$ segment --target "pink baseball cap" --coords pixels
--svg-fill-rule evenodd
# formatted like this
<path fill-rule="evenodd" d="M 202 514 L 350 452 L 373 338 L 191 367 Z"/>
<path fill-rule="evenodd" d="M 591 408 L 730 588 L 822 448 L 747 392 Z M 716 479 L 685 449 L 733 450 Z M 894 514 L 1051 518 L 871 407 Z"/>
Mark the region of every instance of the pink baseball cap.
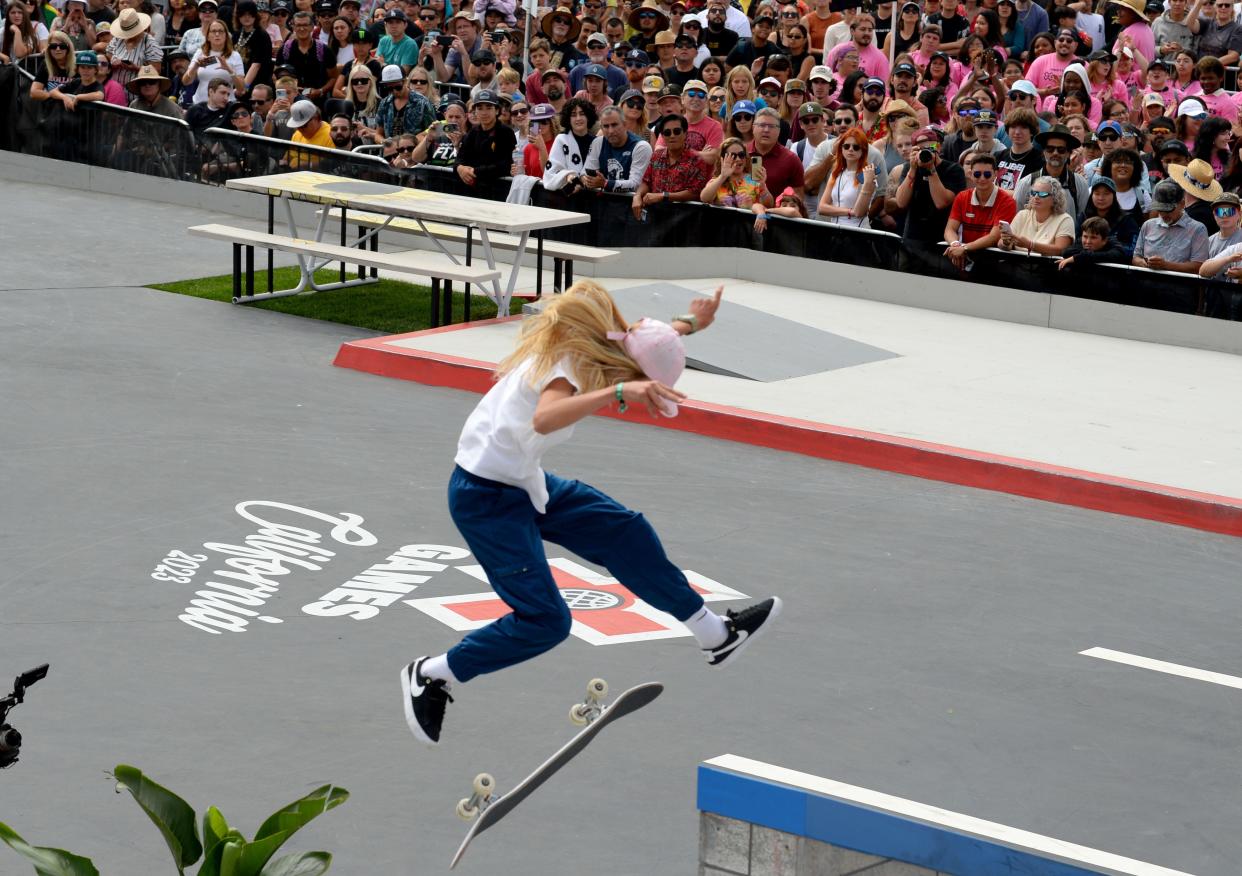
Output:
<path fill-rule="evenodd" d="M 685 351 L 681 335 L 667 323 L 644 317 L 626 332 L 609 332 L 607 338 L 621 341 L 626 353 L 635 360 L 648 378 L 673 387 L 685 369 Z M 663 415 L 670 418 L 678 415 L 677 403 L 661 398 L 658 404 Z"/>

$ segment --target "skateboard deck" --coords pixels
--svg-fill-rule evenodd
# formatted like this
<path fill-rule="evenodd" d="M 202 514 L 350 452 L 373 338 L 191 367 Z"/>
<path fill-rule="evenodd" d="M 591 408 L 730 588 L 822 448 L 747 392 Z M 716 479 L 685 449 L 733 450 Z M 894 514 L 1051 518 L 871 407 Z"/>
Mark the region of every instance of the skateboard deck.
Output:
<path fill-rule="evenodd" d="M 663 683 L 651 682 L 638 685 L 625 691 L 592 722 L 582 729 L 554 754 L 511 790 L 497 797 L 479 813 L 452 859 L 450 869 L 455 868 L 473 839 L 497 823 L 522 801 L 576 756 L 609 724 L 648 705 L 663 692 Z"/>

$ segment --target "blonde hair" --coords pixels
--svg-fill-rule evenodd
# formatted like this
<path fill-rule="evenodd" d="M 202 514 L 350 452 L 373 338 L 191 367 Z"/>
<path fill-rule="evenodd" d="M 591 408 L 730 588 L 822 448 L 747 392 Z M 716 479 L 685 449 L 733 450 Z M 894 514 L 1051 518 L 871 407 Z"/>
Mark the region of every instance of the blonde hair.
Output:
<path fill-rule="evenodd" d="M 582 393 L 605 388 L 620 381 L 631 380 L 644 376 L 642 370 L 618 342 L 606 338 L 609 331 L 627 331 L 629 327 L 609 293 L 594 281 L 584 280 L 576 283 L 566 292 L 554 298 L 538 316 L 525 320 L 515 350 L 498 365 L 497 376 L 504 376 L 528 360 L 532 362 L 527 378 L 531 385 L 537 385 L 567 356 L 571 361 L 571 370 Z"/>
<path fill-rule="evenodd" d="M 748 68 L 740 64 L 730 70 L 724 81 L 725 92 L 724 119 L 730 119 L 734 104 L 740 100 L 748 100 L 754 102 L 756 98 L 756 87 L 755 78 Z M 747 84 L 746 93 L 741 97 L 735 97 L 732 85 L 734 79 L 743 79 Z"/>

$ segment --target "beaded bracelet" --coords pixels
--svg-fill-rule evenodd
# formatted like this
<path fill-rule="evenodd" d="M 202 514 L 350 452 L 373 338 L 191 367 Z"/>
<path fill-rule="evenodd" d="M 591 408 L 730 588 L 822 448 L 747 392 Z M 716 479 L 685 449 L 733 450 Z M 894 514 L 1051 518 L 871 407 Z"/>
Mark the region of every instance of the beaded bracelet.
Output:
<path fill-rule="evenodd" d="M 617 382 L 615 389 L 615 395 L 616 399 L 619 404 L 619 411 L 622 413 L 626 412 L 627 406 L 623 396 L 623 382 Z"/>

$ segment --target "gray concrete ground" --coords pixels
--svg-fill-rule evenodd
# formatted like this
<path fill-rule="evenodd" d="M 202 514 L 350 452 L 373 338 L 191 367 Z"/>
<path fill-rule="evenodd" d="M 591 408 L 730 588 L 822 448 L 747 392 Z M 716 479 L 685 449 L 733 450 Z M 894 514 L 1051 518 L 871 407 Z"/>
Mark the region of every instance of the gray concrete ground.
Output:
<path fill-rule="evenodd" d="M 588 421 L 548 461 L 555 472 L 583 477 L 646 512 L 681 565 L 753 597 L 779 593 L 789 605 L 776 636 L 757 643 L 731 671 L 709 671 L 689 638 L 595 646 L 573 637 L 549 656 L 458 688 L 439 750 L 421 748 L 403 726 L 396 673 L 406 659 L 450 646 L 461 634 L 400 600 L 369 619 L 309 616 L 303 609 L 407 544 L 461 545 L 443 501 L 456 435 L 476 397 L 332 368 L 336 347 L 357 330 L 128 287 L 0 293 L 0 681 L 45 660 L 53 668 L 11 717 L 27 736 L 21 763 L 0 776 L 0 817 L 32 841 L 90 855 L 106 874 L 171 873 L 159 834 L 128 798 L 114 796 L 104 772 L 119 762 L 136 764 L 202 809 L 215 803 L 248 834 L 276 807 L 326 781 L 347 786 L 354 798 L 307 829 L 293 847 L 333 850 L 339 874 L 442 873 L 465 828 L 451 810 L 479 769 L 509 787 L 573 732 L 564 714 L 594 674 L 615 685 L 664 680 L 668 692 L 645 711 L 607 730 L 586 754 L 471 848 L 461 873 L 693 873 L 696 857 L 695 764 L 730 751 L 1205 876 L 1233 876 L 1242 857 L 1238 690 L 1083 658 L 1077 652 L 1097 645 L 1228 673 L 1242 672 L 1239 540 L 609 421 Z M 275 589 L 243 632 L 209 634 L 177 619 L 225 565 L 222 550 L 259 530 L 234 509 L 245 501 L 284 502 L 330 515 L 358 514 L 377 543 L 360 548 L 331 541 L 325 521 L 270 511 L 269 520 L 315 530 L 334 556 L 269 578 Z M 146 248 L 180 277 L 221 269 L 220 253 L 191 252 L 167 224 Z M 432 598 L 486 591 L 455 559 L 410 596 Z M 18 255 L 9 287 L 71 285 L 69 268 Z M 152 579 L 170 551 L 210 556 L 189 583 Z M 44 224 L 4 222 L 4 238 L 33 253 Z M 71 226 L 64 236 L 76 258 L 107 257 Z M 0 874 L 28 872 L 16 856 L 0 847 Z"/>

